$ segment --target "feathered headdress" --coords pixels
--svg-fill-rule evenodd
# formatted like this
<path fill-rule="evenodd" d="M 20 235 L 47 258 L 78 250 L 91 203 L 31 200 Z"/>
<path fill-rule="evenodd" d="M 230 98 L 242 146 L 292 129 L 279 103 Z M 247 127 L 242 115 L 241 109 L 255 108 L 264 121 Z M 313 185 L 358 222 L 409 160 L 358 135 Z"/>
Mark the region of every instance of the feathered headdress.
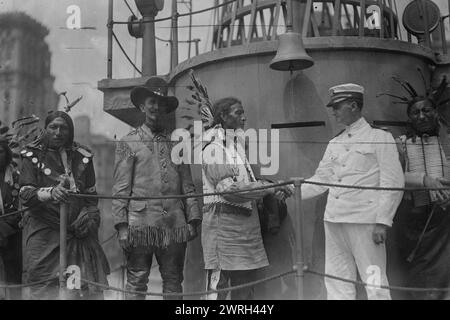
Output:
<path fill-rule="evenodd" d="M 408 107 L 408 111 L 411 106 L 416 102 L 426 100 L 430 101 L 437 111 L 439 115 L 439 121 L 448 127 L 448 123 L 449 123 L 443 114 L 443 107 L 446 103 L 450 101 L 450 98 L 443 100 L 442 99 L 445 92 L 448 84 L 446 76 L 443 77 L 441 82 L 437 89 L 433 89 L 427 82 L 421 69 L 417 68 L 424 85 L 425 90 L 425 94 L 419 94 L 417 90 L 408 82 L 394 75 L 391 79 L 398 83 L 407 94 L 404 96 L 396 95 L 389 93 L 382 93 L 377 95 L 377 97 L 384 96 L 388 96 L 392 97 L 397 100 L 392 103 L 397 104 L 406 104 Z"/>
<path fill-rule="evenodd" d="M 31 116 L 25 117 L 16 120 L 12 122 L 12 127 L 14 131 L 10 133 L 10 129 L 8 126 L 4 126 L 0 120 L 0 143 L 7 144 L 12 153 L 12 160 L 11 165 L 16 169 L 19 167 L 17 162 L 20 157 L 19 152 L 22 147 L 29 142 L 36 139 L 42 135 L 42 130 L 35 125 L 39 122 L 39 118 L 34 115 Z"/>
<path fill-rule="evenodd" d="M 208 95 L 207 89 L 202 84 L 200 80 L 195 75 L 192 69 L 189 72 L 193 85 L 187 87 L 192 93 L 191 97 L 187 98 L 186 101 L 189 105 L 197 106 L 200 117 L 202 121 L 204 130 L 208 130 L 212 127 L 214 123 L 214 119 L 212 107 L 212 104 Z"/>
<path fill-rule="evenodd" d="M 193 107 L 195 109 L 196 117 L 186 115 L 182 117 L 189 120 L 194 120 L 200 118 L 202 122 L 203 132 L 203 136 L 196 136 L 196 132 L 193 133 L 194 141 L 194 149 L 200 143 L 202 144 L 202 148 L 211 141 L 217 131 L 216 130 L 220 125 L 214 124 L 214 113 L 211 101 L 206 88 L 196 76 L 193 70 L 188 71 L 193 85 L 187 86 L 187 89 L 191 92 L 189 97 L 185 100 L 190 107 L 191 112 Z"/>
<path fill-rule="evenodd" d="M 58 93 L 58 96 L 63 96 L 65 99 L 66 105 L 64 108 L 64 112 L 69 113 L 73 107 L 77 104 L 82 100 L 83 96 L 81 96 L 70 102 L 67 96 L 67 91 L 66 91 Z M 48 111 L 48 115 L 49 114 L 53 113 L 53 110 Z"/>

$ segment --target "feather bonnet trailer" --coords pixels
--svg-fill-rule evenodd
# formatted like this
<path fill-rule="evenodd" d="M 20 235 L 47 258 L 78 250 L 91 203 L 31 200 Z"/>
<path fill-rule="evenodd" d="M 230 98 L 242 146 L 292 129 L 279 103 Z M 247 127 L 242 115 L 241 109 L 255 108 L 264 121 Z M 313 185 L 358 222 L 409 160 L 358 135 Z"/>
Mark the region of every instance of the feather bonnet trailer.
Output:
<path fill-rule="evenodd" d="M 395 99 L 393 104 L 403 104 L 407 105 L 407 115 L 412 107 L 416 102 L 428 100 L 438 113 L 438 123 L 448 128 L 450 127 L 450 120 L 448 115 L 446 114 L 448 105 L 450 98 L 443 99 L 445 95 L 448 83 L 446 75 L 444 75 L 438 87 L 435 90 L 431 85 L 431 80 L 429 86 L 421 69 L 417 66 L 417 70 L 421 77 L 425 90 L 424 94 L 420 94 L 409 82 L 393 75 L 392 79 L 402 87 L 406 95 L 399 95 L 388 93 L 382 93 L 377 95 L 377 97 L 384 96 L 388 96 Z M 408 133 L 411 129 L 410 123 L 408 120 L 407 127 Z"/>
<path fill-rule="evenodd" d="M 191 90 L 191 95 L 185 100 L 189 105 L 197 108 L 197 113 L 200 117 L 202 124 L 203 134 L 200 136 L 194 129 L 194 149 L 200 145 L 198 144 L 202 144 L 202 149 L 210 142 L 212 138 L 219 134 L 221 125 L 214 122 L 214 114 L 213 105 L 207 91 L 206 87 L 202 84 L 200 80 L 195 74 L 192 68 L 189 72 L 191 80 L 193 85 L 187 86 L 188 90 Z M 184 117 L 193 120 L 195 119 L 192 117 Z"/>

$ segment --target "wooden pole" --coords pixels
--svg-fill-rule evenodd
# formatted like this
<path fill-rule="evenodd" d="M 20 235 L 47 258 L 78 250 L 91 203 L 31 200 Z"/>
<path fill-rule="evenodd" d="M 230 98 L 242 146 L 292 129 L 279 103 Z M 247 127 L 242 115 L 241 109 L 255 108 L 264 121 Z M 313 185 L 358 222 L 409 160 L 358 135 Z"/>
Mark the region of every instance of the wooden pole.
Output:
<path fill-rule="evenodd" d="M 304 180 L 303 178 L 293 178 L 294 181 L 295 191 L 294 199 L 295 203 L 295 228 L 296 232 L 295 253 L 295 266 L 296 274 L 297 290 L 297 294 L 298 300 L 304 300 L 304 264 L 305 266 L 304 257 L 304 240 L 303 242 L 304 234 L 303 230 L 304 222 L 304 213 L 302 209 L 302 203 L 301 186 Z"/>
<path fill-rule="evenodd" d="M 67 236 L 67 226 L 68 208 L 68 204 L 64 203 L 60 203 L 60 253 L 59 262 L 60 260 L 59 267 L 59 290 L 60 300 L 66 300 L 66 288 L 65 273 L 67 265 L 67 242 L 66 244 Z"/>

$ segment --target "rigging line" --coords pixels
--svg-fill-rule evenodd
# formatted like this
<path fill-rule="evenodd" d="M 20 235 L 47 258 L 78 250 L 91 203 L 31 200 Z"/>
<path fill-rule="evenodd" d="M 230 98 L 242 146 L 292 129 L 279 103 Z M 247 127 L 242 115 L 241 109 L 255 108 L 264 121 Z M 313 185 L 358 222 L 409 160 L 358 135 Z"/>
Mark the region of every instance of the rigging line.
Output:
<path fill-rule="evenodd" d="M 188 40 L 179 40 L 178 43 L 190 43 L 198 41 L 197 39 L 194 39 L 190 41 Z M 156 39 L 163 42 L 170 42 L 173 40 L 168 39 L 164 39 L 157 36 L 155 36 Z"/>
<path fill-rule="evenodd" d="M 221 4 L 203 9 L 186 13 L 182 14 L 176 14 L 177 17 L 181 17 L 193 15 L 213 10 L 220 7 L 225 6 L 236 1 L 237 0 L 231 0 Z M 171 20 L 173 16 L 168 16 L 168 17 L 157 19 L 142 21 L 129 22 L 127 21 L 114 21 L 111 23 L 116 24 L 130 24 L 151 23 L 164 21 Z"/>
<path fill-rule="evenodd" d="M 130 58 L 121 44 L 116 35 L 113 30 L 112 33 L 112 34 L 114 38 L 119 46 L 119 47 L 125 56 L 126 58 L 129 62 L 134 68 L 138 73 L 142 75 L 142 73 L 136 66 Z"/>
<path fill-rule="evenodd" d="M 139 39 L 135 38 L 135 45 L 134 60 L 136 63 L 137 59 L 137 55 L 138 49 L 137 51 L 138 47 L 137 49 L 138 45 L 138 40 Z M 136 78 L 136 68 L 134 68 L 133 73 L 133 77 Z"/>
<path fill-rule="evenodd" d="M 124 0 L 125 3 L 128 8 L 133 16 L 137 17 L 129 4 L 127 0 Z"/>

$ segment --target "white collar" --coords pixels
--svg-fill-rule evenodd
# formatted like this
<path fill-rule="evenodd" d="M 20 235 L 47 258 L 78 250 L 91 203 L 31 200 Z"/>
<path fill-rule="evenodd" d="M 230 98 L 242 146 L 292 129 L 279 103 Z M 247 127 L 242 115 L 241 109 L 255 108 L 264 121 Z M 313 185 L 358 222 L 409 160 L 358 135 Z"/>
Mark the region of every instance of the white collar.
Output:
<path fill-rule="evenodd" d="M 361 117 L 361 118 L 354 122 L 348 126 L 346 126 L 345 132 L 348 133 L 355 132 L 367 126 L 368 124 L 364 117 Z"/>

